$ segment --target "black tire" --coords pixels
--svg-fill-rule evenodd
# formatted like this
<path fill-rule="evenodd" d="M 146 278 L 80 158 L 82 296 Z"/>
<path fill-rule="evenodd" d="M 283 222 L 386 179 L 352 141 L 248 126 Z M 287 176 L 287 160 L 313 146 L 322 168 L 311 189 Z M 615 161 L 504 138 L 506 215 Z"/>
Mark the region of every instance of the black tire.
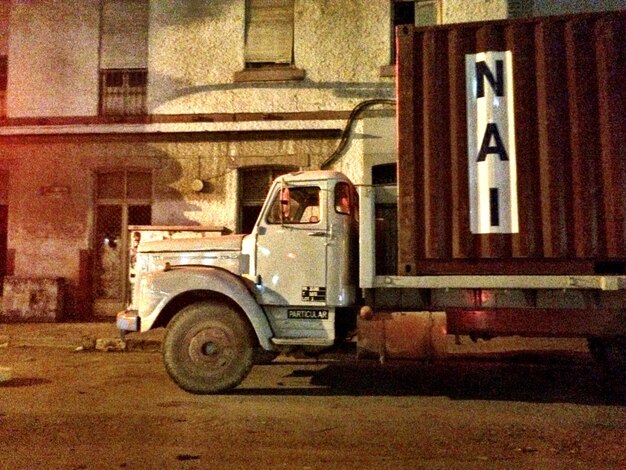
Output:
<path fill-rule="evenodd" d="M 256 365 L 267 365 L 273 362 L 273 360 L 277 358 L 281 353 L 274 351 L 266 351 L 260 346 L 255 349 L 255 352 L 253 362 Z"/>
<path fill-rule="evenodd" d="M 608 393 L 613 399 L 617 398 L 620 403 L 626 403 L 626 337 L 615 337 L 613 338 L 595 338 L 594 341 L 589 340 L 589 348 L 592 355 L 602 366 L 603 374 L 603 386 Z"/>
<path fill-rule="evenodd" d="M 254 333 L 246 318 L 235 309 L 227 304 L 218 302 L 198 302 L 183 309 L 170 321 L 163 343 L 163 358 L 166 370 L 175 383 L 183 389 L 191 393 L 204 394 L 224 392 L 237 386 L 249 373 L 253 364 L 255 345 Z"/>
<path fill-rule="evenodd" d="M 606 363 L 607 359 L 607 348 L 606 341 L 600 338 L 593 337 L 589 337 L 587 340 L 588 348 L 591 355 L 594 360 L 599 363 L 602 364 Z"/>
<path fill-rule="evenodd" d="M 622 375 L 626 376 L 626 337 L 616 337 L 606 343 L 606 359 L 614 370 L 622 373 Z"/>

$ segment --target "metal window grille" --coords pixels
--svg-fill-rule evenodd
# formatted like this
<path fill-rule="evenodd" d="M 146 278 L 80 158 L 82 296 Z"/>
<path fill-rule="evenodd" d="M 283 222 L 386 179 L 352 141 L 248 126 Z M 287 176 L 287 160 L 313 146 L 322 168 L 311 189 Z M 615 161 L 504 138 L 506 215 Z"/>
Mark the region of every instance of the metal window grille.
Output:
<path fill-rule="evenodd" d="M 143 69 L 108 69 L 100 71 L 100 115 L 142 115 L 146 113 L 147 70 Z"/>

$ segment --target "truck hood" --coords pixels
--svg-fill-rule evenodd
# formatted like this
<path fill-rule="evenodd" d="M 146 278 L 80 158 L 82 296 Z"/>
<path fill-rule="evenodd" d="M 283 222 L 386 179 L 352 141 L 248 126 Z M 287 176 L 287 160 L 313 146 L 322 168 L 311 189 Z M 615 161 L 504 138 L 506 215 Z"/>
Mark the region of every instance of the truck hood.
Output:
<path fill-rule="evenodd" d="M 236 251 L 240 252 L 242 247 L 242 241 L 245 235 L 241 234 L 235 234 L 237 235 L 218 236 L 199 238 L 184 238 L 145 242 L 140 245 L 138 251 L 140 253 L 157 253 L 180 252 L 211 251 Z"/>

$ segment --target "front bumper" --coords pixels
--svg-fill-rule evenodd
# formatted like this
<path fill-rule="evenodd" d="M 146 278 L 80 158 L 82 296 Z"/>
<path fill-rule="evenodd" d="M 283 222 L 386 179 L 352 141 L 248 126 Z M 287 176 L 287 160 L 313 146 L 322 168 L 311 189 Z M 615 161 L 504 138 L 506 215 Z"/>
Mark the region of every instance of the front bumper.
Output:
<path fill-rule="evenodd" d="M 125 310 L 118 313 L 116 317 L 116 325 L 118 329 L 122 332 L 135 332 L 140 331 L 141 323 L 141 319 L 138 315 L 138 310 Z"/>

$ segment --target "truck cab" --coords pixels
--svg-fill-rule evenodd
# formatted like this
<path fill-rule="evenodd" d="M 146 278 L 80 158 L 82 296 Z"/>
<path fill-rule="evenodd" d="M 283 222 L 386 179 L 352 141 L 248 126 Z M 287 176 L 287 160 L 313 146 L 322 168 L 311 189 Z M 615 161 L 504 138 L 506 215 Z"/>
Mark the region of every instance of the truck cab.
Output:
<path fill-rule="evenodd" d="M 343 174 L 332 171 L 309 171 L 283 175 L 275 180 L 251 234 L 197 239 L 150 242 L 139 247 L 137 280 L 129 308 L 117 315 L 117 326 L 122 332 L 143 331 L 162 326 L 167 327 L 163 350 L 166 368 L 174 380 L 185 390 L 200 393 L 208 393 L 234 387 L 246 376 L 259 349 L 276 353 L 298 347 L 325 348 L 344 338 L 356 319 L 358 271 L 358 198 L 354 186 Z"/>

